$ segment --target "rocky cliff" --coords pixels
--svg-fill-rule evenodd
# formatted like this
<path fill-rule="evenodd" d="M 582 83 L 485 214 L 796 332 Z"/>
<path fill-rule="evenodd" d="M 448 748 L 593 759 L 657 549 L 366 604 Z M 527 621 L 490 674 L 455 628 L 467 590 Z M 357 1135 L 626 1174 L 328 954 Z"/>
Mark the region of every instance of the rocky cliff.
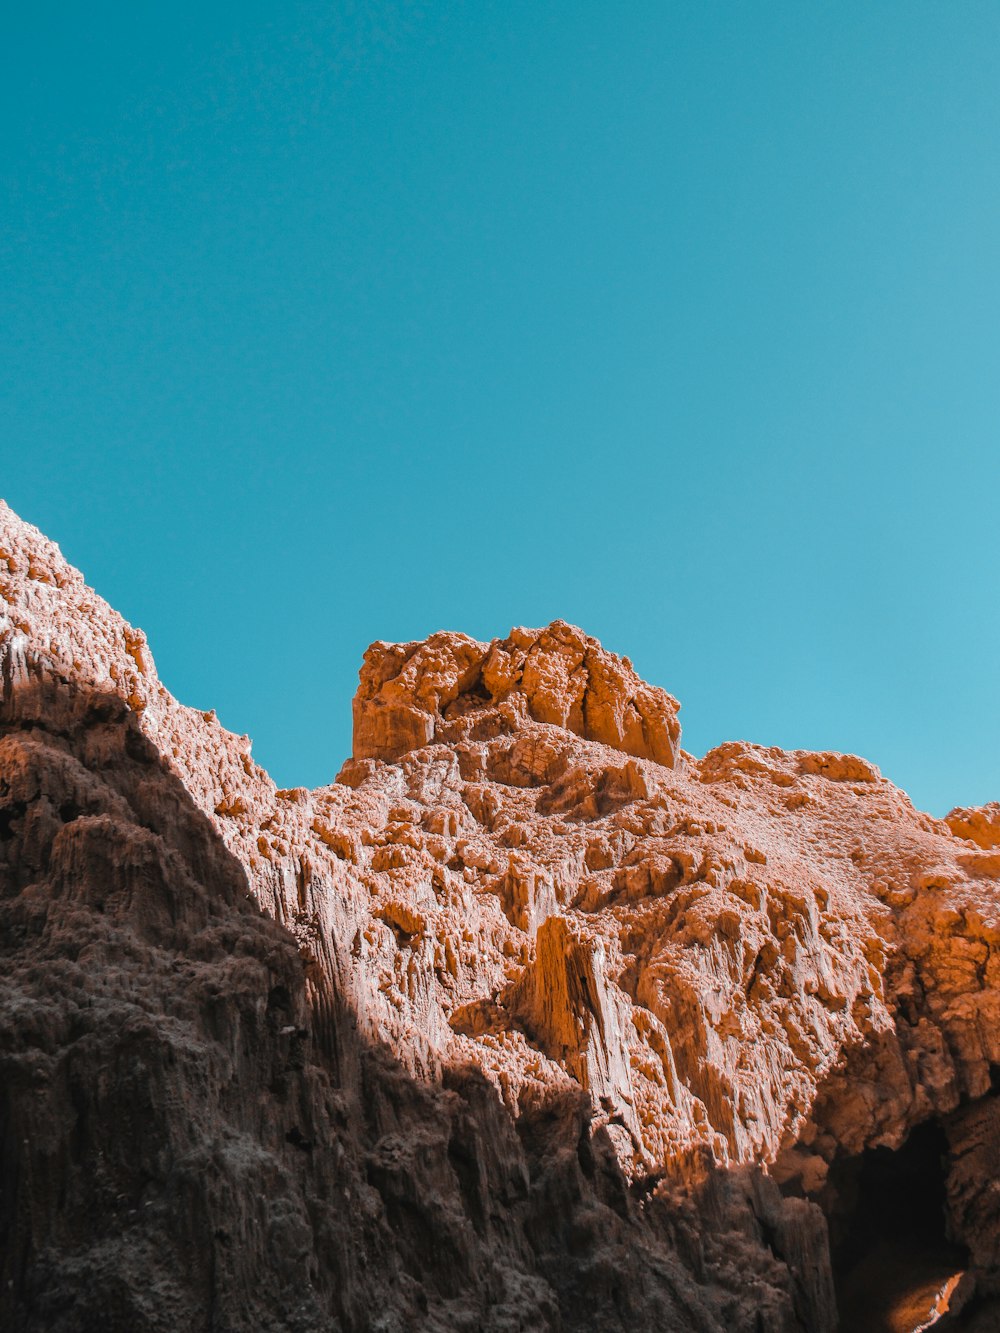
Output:
<path fill-rule="evenodd" d="M 253 760 L 249 740 L 178 704 L 160 684 L 144 637 L 101 601 L 45 538 L 0 504 L 0 1326 L 14 1330 L 625 1329 L 787 1331 L 997 1327 L 1000 1283 L 1000 806 L 927 817 L 863 759 L 729 743 L 698 760 L 680 749 L 679 704 L 579 630 L 561 622 L 482 644 L 456 633 L 368 649 L 354 706 L 354 752 L 329 788 L 278 790 Z"/>

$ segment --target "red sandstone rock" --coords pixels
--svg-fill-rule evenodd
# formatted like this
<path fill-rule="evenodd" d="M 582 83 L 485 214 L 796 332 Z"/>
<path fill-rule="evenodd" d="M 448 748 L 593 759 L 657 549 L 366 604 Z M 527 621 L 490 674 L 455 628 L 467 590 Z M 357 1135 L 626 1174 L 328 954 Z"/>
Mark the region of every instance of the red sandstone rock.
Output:
<path fill-rule="evenodd" d="M 971 1252 L 970 1283 L 984 1302 L 1000 1294 L 993 1086 L 1000 1059 L 999 806 L 929 819 L 863 759 L 727 743 L 699 760 L 681 755 L 676 701 L 564 622 L 481 644 L 457 633 L 368 649 L 354 706 L 355 752 L 331 787 L 279 791 L 215 717 L 180 707 L 160 685 L 145 640 L 100 600 L 42 536 L 0 507 L 0 894 L 3 965 L 0 1054 L 6 1084 L 0 1236 L 7 1238 L 0 1313 L 13 1328 L 84 1327 L 58 1311 L 89 1307 L 114 1279 L 121 1327 L 194 1327 L 210 1304 L 223 1327 L 284 1327 L 293 1301 L 299 1328 L 363 1328 L 375 1308 L 385 1327 L 834 1329 L 837 1317 L 827 1231 L 850 1231 L 859 1155 L 878 1144 L 899 1148 L 917 1126 L 937 1125 L 950 1145 L 945 1185 L 951 1235 Z M 128 1128 L 107 1180 L 96 1169 L 121 1124 Z M 160 1305 L 143 1305 L 152 1270 Z"/>

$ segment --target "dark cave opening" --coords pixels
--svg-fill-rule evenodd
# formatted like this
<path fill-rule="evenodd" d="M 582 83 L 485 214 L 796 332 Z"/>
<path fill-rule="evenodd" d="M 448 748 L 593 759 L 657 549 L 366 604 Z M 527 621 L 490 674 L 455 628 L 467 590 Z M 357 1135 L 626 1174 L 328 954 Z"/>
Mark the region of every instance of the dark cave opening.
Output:
<path fill-rule="evenodd" d="M 909 1333 L 931 1326 L 948 1308 L 949 1300 L 968 1264 L 968 1251 L 949 1236 L 946 1201 L 947 1140 L 942 1126 L 934 1121 L 916 1127 L 898 1150 L 876 1147 L 834 1165 L 830 1175 L 831 1206 L 828 1213 L 832 1259 L 841 1329 L 855 1333 Z"/>

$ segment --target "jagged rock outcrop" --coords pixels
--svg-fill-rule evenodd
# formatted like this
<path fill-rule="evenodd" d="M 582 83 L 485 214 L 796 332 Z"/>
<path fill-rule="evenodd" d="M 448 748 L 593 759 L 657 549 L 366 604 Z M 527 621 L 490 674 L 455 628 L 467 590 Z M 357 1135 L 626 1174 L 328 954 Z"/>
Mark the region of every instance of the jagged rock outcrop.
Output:
<path fill-rule="evenodd" d="M 930 819 L 863 759 L 727 743 L 699 760 L 681 753 L 676 701 L 564 622 L 483 645 L 456 633 L 368 650 L 354 707 L 355 751 L 330 787 L 280 791 L 212 714 L 182 708 L 159 683 L 146 641 L 96 596 L 47 539 L 0 506 L 0 1324 L 16 1329 L 462 1328 L 824 1330 L 892 1273 L 914 1308 L 965 1304 L 964 1327 L 989 1329 L 1000 1294 L 995 1088 L 1000 1068 L 1000 921 L 997 805 Z M 871 1190 L 893 1195 L 896 1164 L 913 1159 L 939 1203 L 941 1238 L 923 1235 L 870 1279 L 852 1245 Z"/>
<path fill-rule="evenodd" d="M 982 849 L 987 850 L 1000 846 L 1000 802 L 991 802 L 981 807 L 965 808 L 956 808 L 945 817 L 949 827 L 956 836 L 973 842 Z"/>
<path fill-rule="evenodd" d="M 649 686 L 636 675 L 629 660 L 617 658 L 575 627 L 558 620 L 542 630 L 513 629 L 508 638 L 483 645 L 460 634 L 438 633 L 423 642 L 407 644 L 374 643 L 365 655 L 358 692 L 354 702 L 354 757 L 394 760 L 435 740 L 462 734 L 462 728 L 447 725 L 486 706 L 506 704 L 505 717 L 524 716 L 671 768 L 678 761 L 680 736 L 677 701 L 661 689 Z"/>

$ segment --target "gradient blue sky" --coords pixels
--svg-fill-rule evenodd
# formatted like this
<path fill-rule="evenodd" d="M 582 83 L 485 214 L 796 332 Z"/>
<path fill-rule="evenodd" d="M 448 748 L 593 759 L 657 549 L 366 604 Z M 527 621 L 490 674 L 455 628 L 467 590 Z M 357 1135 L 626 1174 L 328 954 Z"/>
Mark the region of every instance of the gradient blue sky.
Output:
<path fill-rule="evenodd" d="M 454 627 L 484 638 L 560 616 L 580 624 L 682 699 L 686 746 L 699 753 L 724 739 L 863 752 L 931 812 L 999 797 L 1000 6 L 986 2 L 536 3 L 111 3 L 37 2 L 6 8 L 2 44 L 0 495 L 55 539 L 103 595 L 148 633 L 164 681 L 184 702 L 216 709 L 283 785 L 330 781 L 350 747 L 350 700 L 365 645 Z"/>

